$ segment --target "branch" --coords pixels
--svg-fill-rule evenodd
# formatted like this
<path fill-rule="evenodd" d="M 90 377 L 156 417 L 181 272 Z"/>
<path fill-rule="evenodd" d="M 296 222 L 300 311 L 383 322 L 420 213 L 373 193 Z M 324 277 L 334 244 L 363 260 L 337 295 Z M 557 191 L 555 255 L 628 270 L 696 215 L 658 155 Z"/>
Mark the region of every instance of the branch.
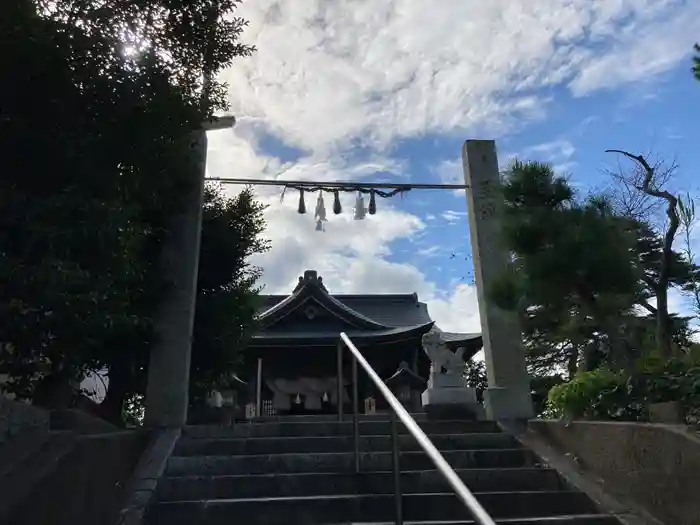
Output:
<path fill-rule="evenodd" d="M 644 169 L 644 178 L 642 184 L 638 189 L 651 196 L 664 199 L 670 204 L 672 204 L 675 212 L 678 200 L 676 196 L 665 190 L 661 190 L 656 188 L 652 188 L 652 183 L 657 172 L 655 168 L 651 167 L 647 160 L 641 155 L 635 155 L 622 150 L 610 149 L 605 152 L 614 153 L 619 153 L 638 163 Z M 677 212 L 676 215 L 676 219 L 678 220 Z M 671 219 L 670 214 L 668 219 Z"/>
<path fill-rule="evenodd" d="M 649 221 L 647 215 L 655 212 L 656 204 L 647 204 L 647 199 L 651 198 L 668 200 L 669 198 L 678 200 L 670 192 L 660 189 L 668 182 L 676 168 L 675 163 L 666 170 L 660 171 L 658 163 L 652 167 L 643 155 L 635 155 L 623 150 L 611 149 L 605 151 L 620 154 L 635 162 L 640 169 L 635 175 L 627 176 L 610 172 L 613 177 L 621 182 L 625 193 L 620 199 L 623 214 Z"/>

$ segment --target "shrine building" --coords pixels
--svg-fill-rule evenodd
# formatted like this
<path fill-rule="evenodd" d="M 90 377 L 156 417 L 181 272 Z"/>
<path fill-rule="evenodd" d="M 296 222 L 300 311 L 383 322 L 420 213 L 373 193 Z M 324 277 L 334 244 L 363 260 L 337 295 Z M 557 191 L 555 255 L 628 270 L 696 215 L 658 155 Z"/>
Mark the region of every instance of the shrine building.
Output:
<path fill-rule="evenodd" d="M 290 295 L 263 295 L 258 317 L 260 327 L 245 352 L 244 363 L 239 375 L 248 385 L 247 404 L 256 403 L 259 394 L 262 415 L 337 413 L 337 350 L 341 331 L 346 333 L 381 377 L 395 390 L 399 398 L 412 409 L 419 409 L 420 391 L 424 390 L 431 364 L 421 345 L 421 337 L 431 330 L 437 330 L 425 304 L 414 294 L 334 295 L 327 290 L 317 271 L 307 270 Z M 441 332 L 442 339 L 452 350 L 463 346 L 465 358 L 469 358 L 482 348 L 481 334 L 461 334 Z M 381 406 L 382 396 L 375 393 L 361 367 L 358 373 L 360 408 L 363 412 L 368 400 Z M 346 349 L 343 353 L 344 404 L 350 407 L 351 356 Z M 262 379 L 259 391 L 256 384 L 258 376 Z"/>

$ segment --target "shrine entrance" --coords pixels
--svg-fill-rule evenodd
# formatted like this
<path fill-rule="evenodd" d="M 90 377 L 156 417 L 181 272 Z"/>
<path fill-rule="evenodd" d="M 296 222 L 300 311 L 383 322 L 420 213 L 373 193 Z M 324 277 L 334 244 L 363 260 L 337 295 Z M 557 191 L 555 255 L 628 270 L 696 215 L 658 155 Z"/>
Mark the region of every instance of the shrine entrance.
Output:
<path fill-rule="evenodd" d="M 300 277 L 298 285 L 290 296 L 267 296 L 265 307 L 259 312 L 262 328 L 247 351 L 245 376 L 249 386 L 254 385 L 255 413 L 262 414 L 262 404 L 291 413 L 321 413 L 333 407 L 333 393 L 327 392 L 337 374 L 333 361 L 341 332 L 345 332 L 386 381 L 405 363 L 417 377 L 426 378 L 430 363 L 421 346 L 421 338 L 434 327 L 426 309 L 414 294 L 387 296 L 343 296 L 330 294 L 315 271 L 310 270 Z M 499 242 L 502 199 L 499 192 L 500 178 L 494 141 L 468 140 L 462 152 L 465 180 L 464 185 L 323 182 L 216 178 L 212 180 L 227 184 L 276 185 L 299 192 L 299 213 L 306 213 L 305 193 L 318 192 L 314 217 L 317 230 L 324 231 L 327 220 L 323 192 L 333 194 L 333 213 L 341 213 L 338 192 L 349 191 L 357 193 L 355 220 L 377 212 L 376 199 L 416 190 L 466 190 L 472 255 L 482 331 L 478 337 L 484 348 L 489 386 L 485 394 L 486 413 L 492 419 L 527 419 L 533 414 L 528 377 L 517 315 L 497 308 L 488 297 L 487 290 L 508 268 L 511 258 Z M 172 251 L 180 256 L 172 259 L 177 271 L 171 271 L 177 289 L 160 318 L 161 332 L 167 335 L 153 352 L 163 367 L 149 375 L 146 421 L 152 426 L 180 426 L 185 423 L 190 352 L 194 299 L 192 279 L 196 278 L 199 235 L 192 235 L 192 228 L 201 228 L 201 192 L 198 203 L 193 203 L 190 216 L 173 235 Z M 178 234 L 196 240 L 184 262 Z M 303 350 L 308 347 L 321 348 L 324 351 Z M 305 372 L 315 367 L 320 371 L 313 374 Z M 370 203 L 365 207 L 365 195 Z"/>
<path fill-rule="evenodd" d="M 413 294 L 333 295 L 315 270 L 306 270 L 289 296 L 277 295 L 264 296 L 259 314 L 260 330 L 253 338 L 246 351 L 246 363 L 242 378 L 251 382 L 246 403 L 256 405 L 255 413 L 263 416 L 291 414 L 326 414 L 338 412 L 338 342 L 340 332 L 345 332 L 361 350 L 379 376 L 387 380 L 393 377 L 399 394 L 407 400 L 418 398 L 426 388 L 431 361 L 423 346 L 423 337 L 435 328 L 426 304 Z M 373 406 L 381 410 L 382 402 L 365 376 L 357 377 L 361 411 L 372 410 Z M 453 348 L 470 347 L 470 357 L 483 346 L 480 334 L 444 334 Z M 347 409 L 350 405 L 351 357 L 343 352 L 343 402 Z M 406 374 L 408 381 L 399 373 L 401 369 Z"/>

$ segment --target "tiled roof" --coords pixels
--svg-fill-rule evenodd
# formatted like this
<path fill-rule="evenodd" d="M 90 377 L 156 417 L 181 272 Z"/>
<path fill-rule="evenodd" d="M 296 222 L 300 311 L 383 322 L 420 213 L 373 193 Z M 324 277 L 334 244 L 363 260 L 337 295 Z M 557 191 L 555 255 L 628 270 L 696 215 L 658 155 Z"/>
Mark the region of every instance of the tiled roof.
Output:
<path fill-rule="evenodd" d="M 295 344 L 306 342 L 312 345 L 319 344 L 319 342 L 337 342 L 339 338 L 339 331 L 303 331 L 301 332 L 265 332 L 252 336 L 252 346 L 265 345 L 273 343 L 288 344 Z M 427 325 L 408 326 L 379 331 L 349 330 L 345 332 L 353 341 L 358 342 L 369 340 L 380 344 L 384 342 L 394 342 L 417 337 L 429 331 L 432 325 L 428 323 Z"/>
<path fill-rule="evenodd" d="M 262 305 L 258 313 L 261 319 L 273 324 L 294 309 L 298 308 L 311 298 L 321 303 L 341 318 L 350 320 L 350 324 L 359 330 L 354 336 L 361 337 L 363 329 L 373 332 L 375 336 L 402 334 L 433 323 L 426 304 L 419 301 L 416 294 L 360 294 L 354 295 L 329 293 L 316 271 L 308 270 L 299 279 L 298 284 L 291 295 L 261 295 Z M 324 332 L 328 329 L 317 326 L 317 331 L 310 332 L 302 324 L 295 326 L 298 330 L 283 331 L 275 335 L 265 328 L 256 338 L 282 338 L 298 340 L 330 336 L 337 337 L 337 331 Z M 443 332 L 436 327 L 442 334 L 443 340 L 454 345 L 466 343 L 470 346 L 480 346 L 482 334 L 474 333 L 464 334 L 448 332 Z"/>
<path fill-rule="evenodd" d="M 402 327 L 420 325 L 432 322 L 425 303 L 419 302 L 415 294 L 393 295 L 386 294 L 368 295 L 330 295 L 349 308 L 377 323 L 392 327 Z M 262 296 L 264 306 L 259 313 L 262 313 L 285 300 L 289 296 L 277 295 Z"/>

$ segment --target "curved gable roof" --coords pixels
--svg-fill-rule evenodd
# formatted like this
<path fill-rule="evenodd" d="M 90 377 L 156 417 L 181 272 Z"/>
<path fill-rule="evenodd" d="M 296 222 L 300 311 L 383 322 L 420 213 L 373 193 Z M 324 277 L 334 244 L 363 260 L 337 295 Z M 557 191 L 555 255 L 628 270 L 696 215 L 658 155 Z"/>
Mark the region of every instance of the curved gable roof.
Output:
<path fill-rule="evenodd" d="M 292 294 L 259 314 L 258 320 L 263 328 L 270 327 L 308 303 L 313 302 L 351 326 L 360 329 L 373 331 L 386 330 L 392 327 L 375 321 L 359 312 L 349 307 L 330 295 L 323 284 L 322 280 L 315 271 L 307 270 L 299 280 L 299 283 Z"/>

